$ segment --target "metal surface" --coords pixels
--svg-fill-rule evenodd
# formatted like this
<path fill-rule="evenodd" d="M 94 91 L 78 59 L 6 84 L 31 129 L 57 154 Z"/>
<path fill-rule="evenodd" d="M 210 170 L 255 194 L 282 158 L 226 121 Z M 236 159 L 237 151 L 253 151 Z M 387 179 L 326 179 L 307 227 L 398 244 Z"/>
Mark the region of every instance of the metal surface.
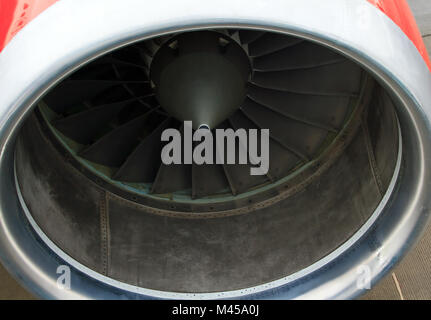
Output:
<path fill-rule="evenodd" d="M 381 10 L 399 26 L 403 31 L 413 42 L 427 64 L 431 71 L 431 62 L 429 58 L 427 50 L 422 39 L 422 37 L 412 12 L 407 1 L 408 0 L 367 0 Z"/>
<path fill-rule="evenodd" d="M 0 0 L 0 52 L 17 33 L 42 12 L 51 5 L 59 0 Z"/>
<path fill-rule="evenodd" d="M 253 297 L 267 297 L 292 298 L 296 297 L 331 298 L 351 297 L 357 295 L 355 266 L 366 262 L 377 279 L 394 263 L 411 244 L 422 229 L 428 217 L 428 192 L 429 170 L 425 164 L 430 155 L 429 145 L 430 131 L 428 117 L 430 110 L 430 75 L 416 49 L 400 30 L 385 15 L 377 13 L 372 6 L 361 1 L 334 1 L 329 5 L 320 1 L 311 1 L 305 6 L 291 6 L 292 15 L 287 17 L 283 14 L 293 1 L 275 1 L 250 7 L 243 2 L 209 4 L 203 8 L 193 1 L 181 2 L 181 10 L 173 4 L 168 11 L 157 4 L 148 11 L 148 19 L 143 21 L 141 14 L 136 12 L 139 2 L 130 1 L 131 6 L 119 9 L 110 1 L 103 1 L 104 10 L 101 14 L 98 0 L 85 5 L 88 11 L 82 12 L 82 22 L 100 21 L 90 32 L 76 28 L 75 17 L 68 20 L 67 13 L 81 3 L 65 0 L 49 9 L 16 37 L 0 56 L 0 68 L 7 71 L 0 76 L 0 87 L 9 89 L 10 95 L 1 97 L 3 130 L 1 169 L 2 187 L 2 258 L 8 266 L 19 265 L 15 272 L 26 284 L 32 284 L 33 291 L 46 296 L 67 297 L 101 297 L 100 286 L 93 286 L 94 282 L 78 272 L 73 275 L 81 280 L 79 292 L 64 292 L 56 289 L 52 269 L 58 262 L 58 257 L 46 254 L 43 248 L 34 247 L 34 240 L 18 220 L 19 203 L 6 192 L 13 186 L 13 176 L 11 172 L 10 135 L 24 110 L 35 102 L 44 89 L 58 76 L 63 75 L 92 55 L 141 37 L 149 36 L 180 25 L 186 28 L 244 25 L 294 33 L 313 39 L 342 51 L 372 71 L 391 91 L 398 104 L 398 110 L 405 149 L 404 156 L 403 176 L 397 186 L 397 191 L 409 196 L 391 198 L 391 212 L 385 212 L 359 236 L 360 241 L 354 243 L 340 256 L 327 263 L 324 269 L 319 269 L 309 274 L 306 281 L 286 284 L 268 292 Z M 58 28 L 49 28 L 46 46 L 39 44 L 40 51 L 34 50 L 32 57 L 19 55 L 24 42 L 35 41 L 40 28 L 45 30 L 58 16 L 62 16 L 62 28 L 74 27 L 74 37 L 68 38 L 68 46 L 63 45 Z M 14 65 L 13 72 L 26 71 L 14 86 L 8 85 L 8 65 Z M 354 24 L 357 10 L 368 13 L 368 23 Z M 319 19 L 315 19 L 307 9 L 311 3 L 319 14 Z M 105 293 L 104 298 L 114 294 L 117 298 L 126 293 L 113 290 Z M 57 59 L 44 60 L 48 51 Z M 331 282 L 337 278 L 339 286 L 331 286 Z M 11 62 L 21 59 L 19 65 Z M 102 23 L 109 20 L 109 26 Z M 341 259 L 347 255 L 351 259 Z"/>

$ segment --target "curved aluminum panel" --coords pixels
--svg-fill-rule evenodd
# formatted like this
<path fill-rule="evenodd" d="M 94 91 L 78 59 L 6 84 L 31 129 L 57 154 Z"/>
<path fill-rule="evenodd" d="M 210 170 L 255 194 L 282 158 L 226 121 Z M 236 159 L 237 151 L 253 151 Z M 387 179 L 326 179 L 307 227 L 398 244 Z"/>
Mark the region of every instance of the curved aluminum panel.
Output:
<path fill-rule="evenodd" d="M 56 266 L 65 263 L 62 257 L 52 252 L 25 221 L 25 217 L 14 189 L 13 154 L 14 135 L 20 121 L 46 90 L 80 65 L 108 51 L 132 42 L 171 31 L 221 27 L 259 28 L 301 36 L 338 50 L 361 64 L 372 73 L 393 93 L 393 97 L 398 103 L 398 112 L 403 139 L 403 159 L 402 174 L 395 188 L 394 195 L 372 223 L 342 253 L 298 280 L 286 282 L 268 290 L 264 288 L 250 296 L 243 292 L 240 296 L 252 298 L 352 298 L 361 293 L 356 286 L 357 277 L 356 266 L 365 264 L 370 268 L 374 281 L 382 277 L 415 241 L 428 220 L 430 203 L 429 194 L 431 147 L 431 129 L 429 121 L 431 114 L 431 75 L 419 52 L 402 31 L 386 16 L 369 3 L 362 0 L 335 0 L 323 3 L 319 0 L 309 0 L 300 4 L 294 0 L 237 1 L 221 0 L 203 5 L 197 0 L 155 2 L 148 8 L 144 2 L 137 0 L 124 1 L 120 7 L 116 0 L 63 0 L 50 7 L 16 36 L 0 55 L 0 90 L 9 94 L 0 95 L 0 184 L 0 256 L 4 264 L 28 289 L 41 296 L 51 298 L 150 298 L 144 294 L 111 285 L 92 278 L 72 267 L 73 290 L 60 290 L 56 284 Z M 403 197 L 396 197 L 396 193 L 403 193 Z"/>
<path fill-rule="evenodd" d="M 381 10 L 399 26 L 404 32 L 413 42 L 431 70 L 431 62 L 424 42 L 422 38 L 421 34 L 407 0 L 367 0 Z"/>
<path fill-rule="evenodd" d="M 0 0 L 0 53 L 11 39 L 31 21 L 47 8 L 59 0 Z"/>

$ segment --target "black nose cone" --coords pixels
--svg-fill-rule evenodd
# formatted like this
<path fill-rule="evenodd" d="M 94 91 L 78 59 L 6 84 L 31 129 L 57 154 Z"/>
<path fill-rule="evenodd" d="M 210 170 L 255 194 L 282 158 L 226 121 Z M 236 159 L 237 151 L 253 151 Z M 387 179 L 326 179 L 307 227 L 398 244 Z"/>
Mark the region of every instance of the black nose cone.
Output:
<path fill-rule="evenodd" d="M 195 129 L 202 124 L 207 124 L 211 128 L 215 127 L 236 111 L 244 100 L 246 95 L 246 88 L 251 70 L 249 59 L 242 47 L 233 40 L 226 36 L 217 32 L 203 31 L 182 34 L 165 43 L 156 54 L 151 65 L 151 79 L 155 86 L 156 95 L 161 106 L 169 113 L 180 121 L 192 121 Z"/>

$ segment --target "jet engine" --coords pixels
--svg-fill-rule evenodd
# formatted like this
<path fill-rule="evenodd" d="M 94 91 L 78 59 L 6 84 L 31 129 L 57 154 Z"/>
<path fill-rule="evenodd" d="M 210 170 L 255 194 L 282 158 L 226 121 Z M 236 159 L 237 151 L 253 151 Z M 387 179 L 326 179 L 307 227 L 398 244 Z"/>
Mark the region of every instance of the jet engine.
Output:
<path fill-rule="evenodd" d="M 167 1 L 111 0 L 5 1 L 0 38 L 4 42 L 0 57 L 0 257 L 3 264 L 28 290 L 43 298 L 70 299 L 213 299 L 236 298 L 265 299 L 354 299 L 384 276 L 414 244 L 427 224 L 430 210 L 431 156 L 431 64 L 406 1 L 364 0 L 271 0 Z M 190 151 L 185 149 L 179 163 L 166 164 L 162 160 L 162 133 L 169 128 L 184 132 L 227 130 L 268 130 L 268 170 L 257 176 L 249 173 L 257 164 L 250 155 L 244 163 L 200 163 L 184 161 Z M 236 138 L 234 158 L 252 146 Z M 67 289 L 59 283 L 59 276 L 68 275 Z"/>

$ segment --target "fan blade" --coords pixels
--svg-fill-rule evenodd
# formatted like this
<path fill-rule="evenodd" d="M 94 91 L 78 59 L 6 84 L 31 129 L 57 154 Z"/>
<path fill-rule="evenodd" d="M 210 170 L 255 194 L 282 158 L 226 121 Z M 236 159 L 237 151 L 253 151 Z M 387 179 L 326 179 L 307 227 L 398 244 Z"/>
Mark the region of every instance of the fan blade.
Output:
<path fill-rule="evenodd" d="M 268 176 L 274 181 L 286 176 L 290 171 L 298 165 L 302 161 L 295 154 L 289 151 L 282 147 L 279 143 L 272 139 L 269 139 L 269 167 Z M 257 125 L 244 115 L 244 113 L 240 110 L 230 117 L 230 121 L 235 128 L 243 128 L 247 130 L 254 129 L 260 129 Z M 260 153 L 260 149 L 258 152 Z"/>
<path fill-rule="evenodd" d="M 147 84 L 149 81 L 129 81 L 107 80 L 67 80 L 56 86 L 44 99 L 47 104 L 54 111 L 58 113 L 64 113 L 68 107 L 82 103 L 82 101 L 90 99 L 95 97 L 104 91 L 116 86 L 131 83 Z"/>
<path fill-rule="evenodd" d="M 114 118 L 121 110 L 129 104 L 138 100 L 136 99 L 130 99 L 114 103 L 103 105 L 57 120 L 53 121 L 53 126 L 64 135 L 81 144 L 89 144 L 96 136 L 99 133 L 106 127 L 110 120 Z"/>
<path fill-rule="evenodd" d="M 264 31 L 246 30 L 240 30 L 239 33 L 240 40 L 242 44 L 249 44 L 265 34 L 265 32 Z"/>
<path fill-rule="evenodd" d="M 171 118 L 167 118 L 137 146 L 113 177 L 113 179 L 129 182 L 141 182 L 139 183 L 153 182 L 156 177 L 159 168 L 161 164 L 161 152 L 163 145 L 161 139 L 161 135 L 163 131 L 171 126 L 172 120 Z"/>
<path fill-rule="evenodd" d="M 159 168 L 154 182 L 152 188 L 151 193 L 156 194 L 164 194 L 178 192 L 186 190 L 191 189 L 192 185 L 192 165 L 180 164 L 176 164 L 166 165 L 162 163 Z"/>
<path fill-rule="evenodd" d="M 193 190 L 192 194 L 193 198 L 201 198 L 212 195 L 230 191 L 230 187 L 224 172 L 222 165 L 214 164 L 205 164 L 201 165 L 193 164 L 192 173 Z"/>
<path fill-rule="evenodd" d="M 118 127 L 79 153 L 80 156 L 90 161 L 108 166 L 117 167 L 121 165 L 137 144 L 139 142 L 138 137 L 150 115 L 151 111 L 123 125 Z"/>
<path fill-rule="evenodd" d="M 171 34 L 168 35 L 156 37 L 154 40 L 159 47 L 161 46 L 167 41 L 173 37 L 173 35 Z"/>
<path fill-rule="evenodd" d="M 215 141 L 213 141 L 213 156 L 214 164 L 205 164 L 199 165 L 193 162 L 192 173 L 192 198 L 200 198 L 224 192 L 229 192 L 230 190 L 229 182 L 226 178 L 222 165 L 215 163 L 216 147 Z M 213 135 L 214 137 L 214 130 Z"/>
<path fill-rule="evenodd" d="M 264 35 L 252 43 L 248 47 L 250 56 L 255 57 L 264 55 L 275 52 L 282 49 L 294 46 L 304 41 L 304 40 L 294 37 L 283 34 L 275 33 L 265 33 Z"/>
<path fill-rule="evenodd" d="M 141 46 L 137 47 L 138 51 L 139 51 L 140 57 L 148 69 L 150 67 L 152 61 L 152 57 L 153 53 L 149 51 L 149 49 L 144 46 Z"/>
<path fill-rule="evenodd" d="M 293 152 L 304 160 L 309 160 L 317 152 L 327 135 L 327 131 L 322 129 L 318 128 L 281 116 L 273 111 L 247 98 L 241 109 L 247 117 L 264 129 L 267 128 L 270 130 L 270 136 L 289 150 Z"/>
<path fill-rule="evenodd" d="M 192 165 L 188 164 L 172 164 L 168 165 L 161 163 L 151 189 L 151 193 L 156 194 L 164 194 L 178 192 L 186 190 L 190 190 L 192 187 Z M 183 128 L 182 124 L 179 131 L 182 132 Z"/>
<path fill-rule="evenodd" d="M 360 90 L 361 74 L 361 68 L 352 62 L 347 61 L 340 63 L 334 64 L 311 69 L 284 71 L 266 72 L 255 72 L 253 78 L 252 83 L 265 88 L 306 94 L 325 95 L 336 95 L 357 96 Z"/>
<path fill-rule="evenodd" d="M 293 47 L 286 48 L 276 52 L 255 58 L 253 62 L 254 69 L 258 71 L 275 71 L 292 70 L 317 67 L 344 61 L 346 60 L 343 56 L 325 47 L 310 42 L 304 41 Z"/>
<path fill-rule="evenodd" d="M 226 143 L 225 146 L 225 157 L 223 167 L 227 179 L 231 188 L 232 194 L 235 195 L 246 192 L 258 186 L 269 182 L 268 176 L 262 175 L 251 175 L 250 170 L 252 166 L 248 160 L 246 164 L 239 164 L 238 161 L 240 152 L 245 152 L 247 147 L 242 144 L 236 139 L 235 147 L 236 159 L 236 164 L 227 164 L 226 153 Z M 233 129 L 229 122 L 226 121 L 220 125 L 217 129 Z M 217 150 L 220 151 L 218 148 L 217 146 Z"/>
<path fill-rule="evenodd" d="M 148 71 L 148 70 L 147 66 L 131 62 L 121 60 L 113 57 L 107 56 L 96 60 L 94 63 L 95 64 L 110 64 L 124 66 L 128 67 L 132 67 L 142 69 L 146 71 Z"/>
<path fill-rule="evenodd" d="M 248 96 L 254 101 L 280 114 L 293 119 L 334 132 L 338 131 L 344 122 L 350 111 L 350 102 L 351 98 L 344 96 L 329 96 L 307 95 L 262 88 L 251 84 L 248 90 Z"/>

